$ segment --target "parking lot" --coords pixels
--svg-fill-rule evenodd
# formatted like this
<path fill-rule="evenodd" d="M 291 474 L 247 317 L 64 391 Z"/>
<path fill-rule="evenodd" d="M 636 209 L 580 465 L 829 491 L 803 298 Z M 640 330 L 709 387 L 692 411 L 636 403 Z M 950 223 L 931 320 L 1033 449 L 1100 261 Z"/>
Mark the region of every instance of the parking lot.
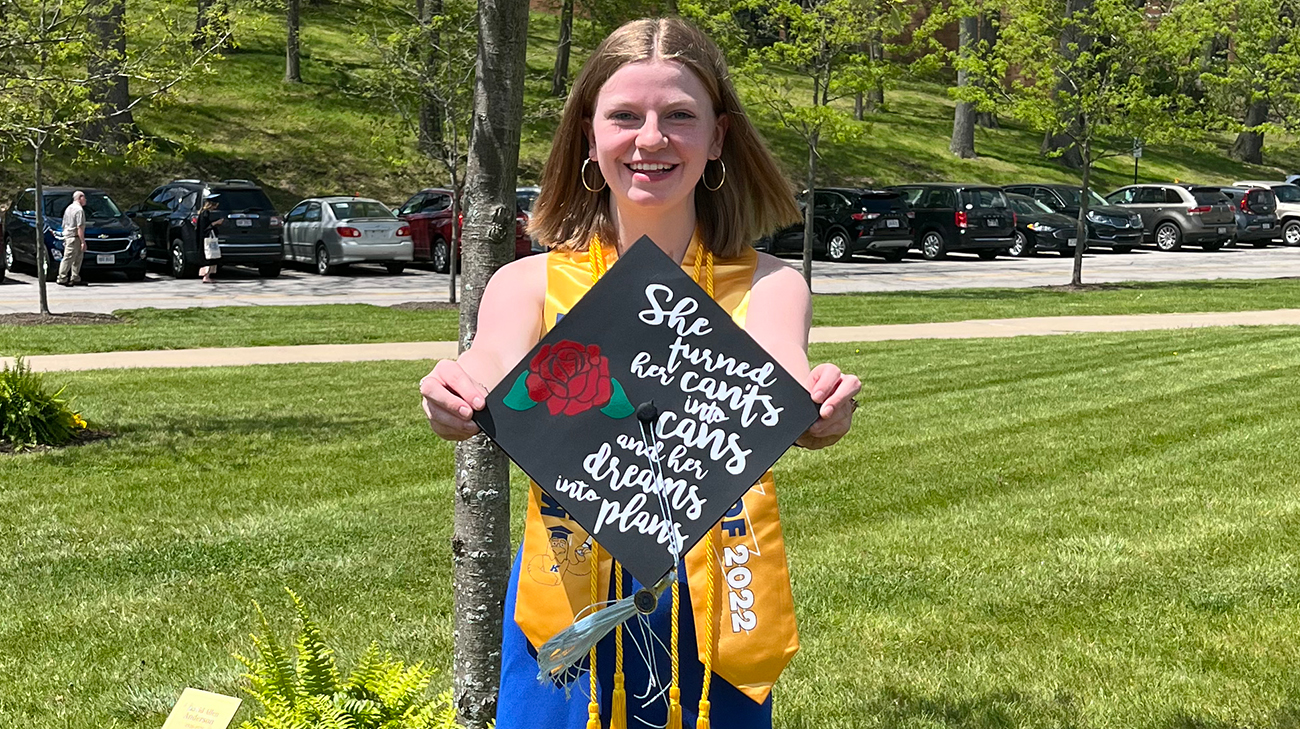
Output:
<path fill-rule="evenodd" d="M 70 288 L 49 285 L 49 298 L 54 312 L 81 311 L 108 313 L 114 310 L 145 307 L 170 308 L 241 305 L 254 306 L 341 303 L 395 304 L 412 301 L 445 301 L 448 293 L 448 276 L 417 268 L 393 277 L 377 266 L 353 266 L 336 276 L 320 276 L 308 270 L 289 268 L 277 279 L 261 279 L 254 270 L 234 267 L 223 269 L 214 285 L 193 280 L 177 280 L 158 271 L 151 271 L 144 282 L 129 282 L 120 274 L 90 275 L 88 287 Z M 943 261 L 924 261 L 915 252 L 898 264 L 862 256 L 850 263 L 814 262 L 814 292 L 827 293 L 986 287 L 1025 287 L 1068 284 L 1072 259 L 1052 255 L 987 261 L 958 253 Z M 1084 279 L 1087 283 L 1232 278 L 1244 279 L 1300 276 L 1300 248 L 1274 246 L 1264 249 L 1228 248 L 1215 252 L 1192 249 L 1162 253 L 1148 247 L 1123 255 L 1100 251 L 1085 256 Z M 36 279 L 27 272 L 11 272 L 0 288 L 0 313 L 32 312 L 37 308 Z M 797 268 L 799 261 L 792 258 L 786 261 Z"/>

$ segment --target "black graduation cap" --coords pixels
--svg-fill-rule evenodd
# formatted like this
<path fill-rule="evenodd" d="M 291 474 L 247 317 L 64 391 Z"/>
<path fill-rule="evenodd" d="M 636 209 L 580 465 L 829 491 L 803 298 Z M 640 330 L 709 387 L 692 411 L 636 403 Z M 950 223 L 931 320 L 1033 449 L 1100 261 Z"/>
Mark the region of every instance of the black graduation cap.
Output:
<path fill-rule="evenodd" d="M 633 245 L 486 398 L 486 407 L 474 416 L 481 429 L 644 585 L 654 585 L 675 567 L 674 550 L 684 556 L 819 416 L 808 392 L 748 335 L 691 278 L 646 236 Z"/>

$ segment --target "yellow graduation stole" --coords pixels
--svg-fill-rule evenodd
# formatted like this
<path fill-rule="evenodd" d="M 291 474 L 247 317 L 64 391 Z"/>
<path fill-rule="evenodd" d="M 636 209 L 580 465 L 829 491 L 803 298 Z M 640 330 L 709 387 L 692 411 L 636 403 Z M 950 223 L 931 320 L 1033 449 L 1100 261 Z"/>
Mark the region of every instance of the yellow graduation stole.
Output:
<path fill-rule="evenodd" d="M 799 648 L 792 595 L 773 477 L 769 470 L 685 557 L 700 661 L 706 667 L 700 726 L 707 726 L 709 669 L 759 703 L 765 700 L 778 676 Z M 593 593 L 602 599 L 609 594 L 613 560 L 568 514 L 535 483 L 530 484 L 514 618 L 535 649 L 573 623 L 575 616 L 593 604 Z M 592 287 L 595 278 L 617 261 L 617 250 L 596 244 L 588 251 L 553 251 L 547 254 L 547 281 L 543 335 Z M 702 285 L 700 270 L 707 267 L 715 300 L 743 329 L 758 255 L 751 248 L 733 259 L 716 259 L 703 249 L 698 234 L 690 243 L 682 265 Z M 620 671 L 615 677 L 614 723 L 624 727 L 619 687 Z M 615 585 L 623 598 L 621 579 Z M 621 648 L 621 628 L 616 647 Z"/>

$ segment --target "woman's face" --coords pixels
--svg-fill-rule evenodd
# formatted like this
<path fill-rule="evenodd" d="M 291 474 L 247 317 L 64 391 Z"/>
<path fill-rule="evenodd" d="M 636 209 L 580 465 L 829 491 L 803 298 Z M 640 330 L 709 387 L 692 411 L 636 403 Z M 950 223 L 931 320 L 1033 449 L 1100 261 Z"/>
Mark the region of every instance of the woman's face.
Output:
<path fill-rule="evenodd" d="M 718 118 L 703 83 L 691 70 L 676 62 L 655 60 L 624 65 L 601 86 L 587 131 L 591 158 L 596 161 L 620 210 L 630 206 L 671 209 L 684 203 L 693 203 L 694 190 L 708 161 L 720 156 L 727 126 L 725 117 Z"/>

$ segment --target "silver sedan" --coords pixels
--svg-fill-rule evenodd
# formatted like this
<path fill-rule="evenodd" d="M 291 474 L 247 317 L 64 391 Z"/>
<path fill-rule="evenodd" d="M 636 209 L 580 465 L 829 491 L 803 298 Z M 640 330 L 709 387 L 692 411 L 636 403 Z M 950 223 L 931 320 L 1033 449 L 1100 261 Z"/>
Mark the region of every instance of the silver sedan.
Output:
<path fill-rule="evenodd" d="M 413 259 L 413 246 L 408 225 L 380 202 L 368 198 L 338 196 L 306 199 L 295 206 L 284 220 L 285 257 L 287 261 L 315 264 L 316 271 L 323 276 L 335 273 L 340 267 L 354 263 L 382 263 L 390 274 L 400 274 Z"/>

